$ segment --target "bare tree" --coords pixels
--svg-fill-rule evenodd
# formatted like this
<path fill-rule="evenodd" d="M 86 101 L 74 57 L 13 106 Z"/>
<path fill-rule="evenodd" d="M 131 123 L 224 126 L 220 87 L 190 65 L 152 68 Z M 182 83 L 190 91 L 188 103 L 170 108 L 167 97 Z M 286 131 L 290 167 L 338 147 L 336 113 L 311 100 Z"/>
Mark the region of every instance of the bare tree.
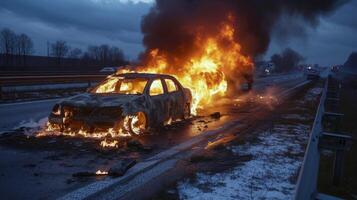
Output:
<path fill-rule="evenodd" d="M 88 55 L 91 59 L 95 60 L 98 60 L 99 62 L 100 58 L 100 50 L 98 46 L 88 46 L 87 53 L 88 51 Z"/>
<path fill-rule="evenodd" d="M 111 62 L 115 63 L 120 62 L 124 60 L 124 54 L 122 50 L 117 47 L 111 47 L 110 50 L 110 58 Z"/>
<path fill-rule="evenodd" d="M 304 60 L 304 57 L 302 56 L 297 52 L 289 48 L 287 48 L 280 54 L 275 54 L 271 56 L 271 62 L 273 62 L 275 66 L 275 70 L 278 72 L 286 72 L 290 71 L 296 67 L 300 62 Z"/>
<path fill-rule="evenodd" d="M 125 59 L 123 51 L 119 48 L 114 46 L 110 47 L 109 45 L 103 44 L 104 45 L 96 46 L 88 46 L 87 51 L 83 55 L 82 59 L 85 60 L 95 60 L 97 64 L 106 65 L 112 65 L 123 64 L 125 61 Z"/>
<path fill-rule="evenodd" d="M 51 45 L 51 55 L 57 58 L 58 59 L 58 63 L 59 65 L 61 63 L 61 59 L 66 56 L 70 48 L 65 41 L 60 40 Z"/>
<path fill-rule="evenodd" d="M 73 48 L 75 49 L 70 50 L 68 57 L 73 59 L 77 59 L 81 57 L 82 53 L 82 50 L 78 48 Z"/>
<path fill-rule="evenodd" d="M 107 65 L 108 63 L 109 53 L 110 47 L 108 45 L 104 44 L 99 47 L 100 55 L 100 59 L 103 65 Z"/>
<path fill-rule="evenodd" d="M 25 34 L 20 34 L 17 38 L 17 43 L 18 55 L 22 56 L 23 60 L 24 66 L 26 65 L 26 57 L 34 52 L 33 47 L 33 42 L 31 38 Z"/>
<path fill-rule="evenodd" d="M 15 52 L 16 34 L 11 30 L 7 28 L 4 28 L 1 32 L 0 36 L 1 46 L 2 51 L 5 56 L 5 63 L 8 64 L 10 59 Z"/>

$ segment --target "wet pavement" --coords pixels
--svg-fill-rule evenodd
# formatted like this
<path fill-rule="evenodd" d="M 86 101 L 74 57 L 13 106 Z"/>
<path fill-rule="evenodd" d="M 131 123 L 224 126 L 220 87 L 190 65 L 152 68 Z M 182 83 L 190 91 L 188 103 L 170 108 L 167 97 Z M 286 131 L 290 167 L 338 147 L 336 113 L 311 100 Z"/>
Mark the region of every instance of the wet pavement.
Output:
<path fill-rule="evenodd" d="M 233 120 L 248 123 L 253 120 L 257 111 L 257 105 L 264 105 L 264 109 L 259 112 L 269 112 L 271 104 L 280 100 L 264 98 L 305 80 L 302 78 L 291 80 L 285 80 L 277 86 L 268 81 L 257 86 L 252 94 L 243 93 L 238 98 L 222 99 L 215 104 L 215 107 L 199 111 L 198 116 L 186 121 L 177 122 L 158 131 L 154 131 L 147 135 L 134 138 L 119 138 L 118 148 L 112 149 L 105 149 L 101 148 L 97 139 L 80 138 L 76 138 L 61 136 L 35 137 L 31 136 L 31 129 L 21 128 L 9 133 L 4 133 L 0 139 L 0 192 L 5 199 L 26 199 L 30 197 L 34 199 L 51 199 L 59 197 L 78 188 L 100 179 L 108 178 L 104 176 L 96 176 L 74 177 L 72 175 L 81 172 L 94 172 L 98 170 L 108 171 L 114 164 L 123 159 L 131 158 L 139 162 L 175 145 L 183 142 L 208 130 L 213 130 Z M 211 114 L 219 111 L 219 116 L 210 116 Z M 26 129 L 27 135 L 23 135 Z"/>

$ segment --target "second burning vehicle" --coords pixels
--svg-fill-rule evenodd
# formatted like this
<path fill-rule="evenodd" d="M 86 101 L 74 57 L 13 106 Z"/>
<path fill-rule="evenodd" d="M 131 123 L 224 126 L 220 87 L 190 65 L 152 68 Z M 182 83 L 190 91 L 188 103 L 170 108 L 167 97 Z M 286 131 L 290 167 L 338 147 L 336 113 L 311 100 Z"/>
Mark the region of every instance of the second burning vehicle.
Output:
<path fill-rule="evenodd" d="M 109 77 L 97 86 L 86 93 L 75 96 L 64 100 L 55 105 L 49 117 L 49 126 L 60 131 L 74 131 L 85 130 L 91 132 L 106 129 L 110 129 L 116 132 L 120 132 L 124 131 L 134 135 L 138 135 L 146 132 L 148 128 L 159 127 L 171 121 L 188 118 L 191 113 L 192 94 L 190 90 L 183 87 L 173 76 L 159 74 L 137 73 L 129 73 L 114 75 Z"/>

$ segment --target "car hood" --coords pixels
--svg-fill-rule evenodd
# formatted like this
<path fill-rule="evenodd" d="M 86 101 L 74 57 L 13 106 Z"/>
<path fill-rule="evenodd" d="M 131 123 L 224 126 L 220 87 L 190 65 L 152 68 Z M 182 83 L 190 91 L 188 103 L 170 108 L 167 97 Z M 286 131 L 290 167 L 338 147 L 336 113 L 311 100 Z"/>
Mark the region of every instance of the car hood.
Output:
<path fill-rule="evenodd" d="M 65 105 L 67 105 L 77 107 L 123 107 L 123 105 L 131 102 L 140 98 L 142 96 L 140 95 L 132 95 L 110 94 L 97 94 L 86 93 L 78 95 L 65 99 L 59 103 Z"/>

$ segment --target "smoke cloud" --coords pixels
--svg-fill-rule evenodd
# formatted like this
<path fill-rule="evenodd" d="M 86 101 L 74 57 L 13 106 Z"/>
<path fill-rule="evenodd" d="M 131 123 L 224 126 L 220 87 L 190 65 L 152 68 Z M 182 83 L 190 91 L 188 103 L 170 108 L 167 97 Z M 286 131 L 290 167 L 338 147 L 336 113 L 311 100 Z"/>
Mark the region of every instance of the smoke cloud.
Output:
<path fill-rule="evenodd" d="M 319 22 L 319 18 L 329 14 L 349 0 L 248 0 L 156 0 L 156 3 L 149 13 L 143 18 L 141 28 L 144 35 L 143 42 L 147 50 L 143 54 L 143 61 L 151 49 L 158 49 L 168 55 L 168 63 L 174 66 L 180 64 L 177 60 L 186 60 L 196 53 L 196 49 L 200 49 L 200 44 L 194 42 L 197 38 L 197 32 L 202 37 L 217 35 L 222 27 L 218 26 L 230 16 L 231 22 L 235 30 L 234 34 L 235 40 L 241 44 L 243 54 L 253 58 L 264 53 L 267 49 L 269 45 L 274 27 L 282 18 L 301 19 L 309 26 L 317 26 Z M 285 29 L 289 29 L 290 24 L 285 24 Z M 290 25 L 294 29 L 293 24 Z M 288 30 L 285 34 L 289 34 Z M 294 32 L 293 36 L 297 35 Z"/>

